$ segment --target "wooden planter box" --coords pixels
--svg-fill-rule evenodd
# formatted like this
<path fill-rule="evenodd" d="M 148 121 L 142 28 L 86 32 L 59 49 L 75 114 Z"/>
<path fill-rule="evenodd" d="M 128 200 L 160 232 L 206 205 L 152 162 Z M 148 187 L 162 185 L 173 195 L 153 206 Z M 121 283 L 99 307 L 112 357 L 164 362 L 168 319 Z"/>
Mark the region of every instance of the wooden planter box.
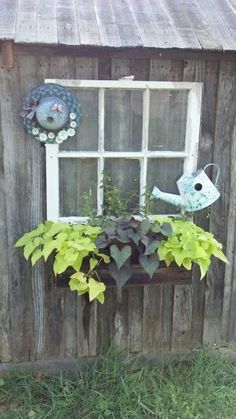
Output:
<path fill-rule="evenodd" d="M 148 275 L 139 264 L 133 266 L 134 272 L 131 277 L 123 287 L 146 286 L 152 286 L 158 284 L 176 284 L 174 285 L 183 284 L 187 284 L 191 283 L 192 277 L 192 271 L 188 271 L 184 268 L 179 268 L 176 264 L 172 264 L 170 267 L 166 267 L 165 264 L 161 264 L 154 274 L 152 279 L 149 279 Z M 104 283 L 108 287 L 115 287 L 116 285 L 115 281 L 106 268 L 106 265 L 98 270 L 99 276 Z M 61 287 L 68 287 L 70 275 L 75 271 L 69 270 L 67 272 L 57 276 L 56 279 L 56 286 Z"/>

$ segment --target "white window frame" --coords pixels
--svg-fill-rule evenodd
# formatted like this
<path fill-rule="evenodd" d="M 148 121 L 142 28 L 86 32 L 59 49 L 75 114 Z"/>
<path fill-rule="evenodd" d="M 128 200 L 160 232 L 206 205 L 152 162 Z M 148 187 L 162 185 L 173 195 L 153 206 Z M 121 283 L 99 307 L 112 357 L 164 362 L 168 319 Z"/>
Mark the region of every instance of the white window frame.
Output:
<path fill-rule="evenodd" d="M 68 88 L 81 90 L 86 89 L 98 89 L 98 151 L 61 151 L 58 144 L 46 144 L 46 176 L 47 210 L 47 219 L 54 221 L 66 221 L 79 222 L 84 221 L 86 217 L 73 216 L 65 217 L 59 217 L 59 158 L 80 158 L 78 159 L 94 158 L 98 160 L 97 179 L 97 184 L 101 185 L 105 158 L 113 158 L 136 159 L 140 160 L 140 206 L 143 206 L 145 202 L 145 194 L 147 171 L 147 163 L 149 158 L 183 158 L 183 172 L 190 172 L 196 170 L 197 166 L 198 149 L 200 125 L 202 90 L 202 83 L 190 82 L 166 82 L 144 81 L 120 80 L 116 81 L 94 80 L 78 80 L 46 79 L 44 83 L 56 83 Z M 105 89 L 120 90 L 139 90 L 143 91 L 143 115 L 142 138 L 142 151 L 131 151 L 127 152 L 117 151 L 104 151 L 104 143 L 105 93 Z M 188 91 L 188 98 L 186 124 L 185 145 L 185 151 L 148 151 L 149 112 L 150 98 L 150 90 L 183 90 Z M 102 215 L 103 193 L 103 188 L 97 187 L 97 211 L 98 215 Z"/>

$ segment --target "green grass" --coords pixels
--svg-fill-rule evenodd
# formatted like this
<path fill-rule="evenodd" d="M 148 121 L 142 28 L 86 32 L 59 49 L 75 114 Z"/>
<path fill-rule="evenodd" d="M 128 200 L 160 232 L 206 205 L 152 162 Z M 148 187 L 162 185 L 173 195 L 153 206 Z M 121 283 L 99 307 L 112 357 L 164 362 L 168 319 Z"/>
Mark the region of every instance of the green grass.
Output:
<path fill-rule="evenodd" d="M 135 419 L 142 418 L 184 419 L 199 418 L 203 419 L 236 418 L 236 365 L 219 356 L 214 356 L 205 350 L 199 352 L 192 361 L 181 360 L 164 367 L 147 367 L 135 368 L 135 360 L 129 358 L 121 360 L 120 355 L 112 351 L 102 355 L 97 362 L 89 366 L 82 376 L 78 373 L 77 378 L 69 379 L 62 376 L 58 378 L 40 377 L 33 373 L 22 376 L 12 373 L 4 379 L 4 383 L 0 381 L 0 419 L 25 419 L 29 417 L 39 419 L 54 418 L 52 419 L 95 418 Z"/>

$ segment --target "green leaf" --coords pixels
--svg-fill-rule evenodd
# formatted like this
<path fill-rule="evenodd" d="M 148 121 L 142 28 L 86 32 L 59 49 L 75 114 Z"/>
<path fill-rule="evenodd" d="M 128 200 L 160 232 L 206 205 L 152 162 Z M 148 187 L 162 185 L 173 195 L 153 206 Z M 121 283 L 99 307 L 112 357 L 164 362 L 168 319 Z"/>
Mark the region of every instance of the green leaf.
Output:
<path fill-rule="evenodd" d="M 157 233 L 161 232 L 161 228 L 159 223 L 155 222 L 156 223 L 151 224 L 151 231 L 155 233 Z"/>
<path fill-rule="evenodd" d="M 102 304 L 104 303 L 105 299 L 104 293 L 100 293 L 102 294 L 97 295 L 96 299 Z"/>
<path fill-rule="evenodd" d="M 53 266 L 54 273 L 55 275 L 60 274 L 66 270 L 69 266 L 71 266 L 70 262 L 69 262 L 66 260 L 65 260 L 64 256 L 59 255 L 61 254 L 57 254 L 55 258 L 55 260 Z"/>
<path fill-rule="evenodd" d="M 5 382 L 3 378 L 0 378 L 0 386 L 4 386 L 5 384 Z"/>
<path fill-rule="evenodd" d="M 172 234 L 172 229 L 171 224 L 167 222 L 163 222 L 160 228 L 161 232 L 164 236 L 170 237 Z"/>
<path fill-rule="evenodd" d="M 83 282 L 75 278 L 71 278 L 69 282 L 69 286 L 71 291 L 76 291 L 80 294 L 78 295 L 82 295 L 87 292 L 88 292 L 89 288 L 87 281 Z"/>
<path fill-rule="evenodd" d="M 157 254 L 156 253 L 154 254 L 149 256 L 147 255 L 140 255 L 139 257 L 139 261 L 142 266 L 144 269 L 148 274 L 151 279 L 156 269 L 158 268 L 159 264 L 159 258 Z"/>
<path fill-rule="evenodd" d="M 18 239 L 15 245 L 15 247 L 20 247 L 24 246 L 29 243 L 32 242 L 32 235 L 29 234 L 31 233 L 25 233 L 22 237 Z"/>
<path fill-rule="evenodd" d="M 121 268 L 131 255 L 131 247 L 127 245 L 125 246 L 120 250 L 119 249 L 117 245 L 113 244 L 110 248 L 110 252 L 112 257 L 116 263 L 118 270 Z"/>
<path fill-rule="evenodd" d="M 203 278 L 206 274 L 208 270 L 210 262 L 205 262 L 207 261 L 201 260 L 199 258 L 199 260 L 195 262 L 199 265 L 200 269 L 201 275 L 200 279 L 204 279 Z"/>
<path fill-rule="evenodd" d="M 87 279 L 84 273 L 82 272 L 76 272 L 70 276 L 71 279 L 75 279 L 79 282 L 85 283 L 87 280 Z"/>
<path fill-rule="evenodd" d="M 46 236 L 51 237 L 57 234 L 63 230 L 71 228 L 69 224 L 67 223 L 62 223 L 58 222 L 60 223 L 53 223 L 51 227 L 45 234 Z"/>
<path fill-rule="evenodd" d="M 106 288 L 104 283 L 102 282 L 96 281 L 95 279 L 91 278 L 90 277 L 88 282 L 89 288 L 89 300 L 90 302 L 94 300 L 96 298 L 102 293 L 104 292 Z"/>
<path fill-rule="evenodd" d="M 29 258 L 29 257 L 37 246 L 34 246 L 32 242 L 28 243 L 24 248 L 24 249 L 23 253 L 26 260 L 30 259 Z"/>
<path fill-rule="evenodd" d="M 186 268 L 184 269 L 191 270 L 192 266 L 192 263 L 190 258 L 187 258 L 183 260 L 182 263 L 182 265 Z"/>
<path fill-rule="evenodd" d="M 141 238 L 140 234 L 137 232 L 133 233 L 129 232 L 128 235 L 129 239 L 133 241 L 138 247 L 139 243 L 139 242 Z"/>
<path fill-rule="evenodd" d="M 113 262 L 114 263 L 110 263 L 108 267 L 108 270 L 111 275 L 115 280 L 118 288 L 120 289 L 129 279 L 132 275 L 133 272 L 131 267 L 126 265 L 122 266 L 120 270 L 117 269 L 117 265 Z"/>
<path fill-rule="evenodd" d="M 146 255 L 150 255 L 156 252 L 156 251 L 160 244 L 160 241 L 158 240 L 155 240 L 151 241 L 151 242 L 146 249 L 144 254 Z"/>
<path fill-rule="evenodd" d="M 128 236 L 128 232 L 129 234 L 128 230 L 123 230 L 122 228 L 118 228 L 117 231 L 117 239 L 121 242 L 126 243 L 130 241 L 129 237 Z"/>
<path fill-rule="evenodd" d="M 33 253 L 31 259 L 32 266 L 34 266 L 37 261 L 42 257 L 42 251 L 40 249 L 36 249 Z"/>
<path fill-rule="evenodd" d="M 213 251 L 212 252 L 213 255 L 218 258 L 224 262 L 228 264 L 229 263 L 228 260 L 222 251 L 222 250 L 216 247 L 215 247 Z"/>
<path fill-rule="evenodd" d="M 140 227 L 141 231 L 141 235 L 144 236 L 147 234 L 151 226 L 151 224 L 149 220 L 146 219 L 142 221 Z"/>
<path fill-rule="evenodd" d="M 89 261 L 90 271 L 91 271 L 97 266 L 98 262 L 98 260 L 94 258 L 90 258 Z"/>
<path fill-rule="evenodd" d="M 42 254 L 44 258 L 44 259 L 46 262 L 48 258 L 51 253 L 56 249 L 57 249 L 57 242 L 58 241 L 55 240 L 51 241 L 45 244 L 43 249 Z"/>

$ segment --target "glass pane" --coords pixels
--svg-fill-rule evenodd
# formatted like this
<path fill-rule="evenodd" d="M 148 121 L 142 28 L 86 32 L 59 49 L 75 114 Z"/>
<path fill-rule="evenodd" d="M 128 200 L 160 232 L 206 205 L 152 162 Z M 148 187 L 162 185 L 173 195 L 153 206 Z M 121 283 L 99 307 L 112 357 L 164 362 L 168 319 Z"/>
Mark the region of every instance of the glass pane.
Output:
<path fill-rule="evenodd" d="M 98 147 L 98 90 L 82 90 L 78 91 L 74 90 L 73 93 L 76 94 L 79 100 L 80 104 L 81 117 L 79 129 L 76 131 L 76 135 L 68 140 L 61 144 L 60 149 L 63 150 L 93 151 L 96 151 Z"/>
<path fill-rule="evenodd" d="M 60 216 L 88 216 L 91 209 L 96 209 L 97 203 L 97 159 L 66 159 L 59 159 L 60 205 Z"/>
<path fill-rule="evenodd" d="M 149 130 L 149 150 L 153 151 L 164 150 L 168 150 L 177 151 L 184 150 L 185 146 L 186 119 L 187 115 L 187 109 L 188 91 L 151 91 L 150 98 L 150 107 Z"/>
<path fill-rule="evenodd" d="M 127 91 L 107 90 L 105 93 L 105 150 L 110 151 L 137 151 L 141 150 L 142 134 L 142 97 L 143 93 L 139 91 L 135 92 Z"/>
<path fill-rule="evenodd" d="M 139 178 L 140 174 L 139 161 L 137 160 L 115 159 L 105 159 L 104 175 L 111 178 L 111 185 L 117 187 L 120 192 L 120 199 L 124 200 L 123 204 L 123 209 L 130 211 L 131 213 L 137 210 L 139 203 L 140 180 Z M 104 204 L 110 205 L 107 201 L 105 195 Z"/>
<path fill-rule="evenodd" d="M 183 172 L 183 159 L 148 159 L 147 184 L 147 189 L 152 191 L 154 186 L 158 187 L 161 191 L 169 193 L 179 194 L 176 183 L 181 176 Z M 155 200 L 152 212 L 156 214 L 173 214 L 178 213 L 181 211 L 174 206 L 167 203 L 161 200 Z"/>

